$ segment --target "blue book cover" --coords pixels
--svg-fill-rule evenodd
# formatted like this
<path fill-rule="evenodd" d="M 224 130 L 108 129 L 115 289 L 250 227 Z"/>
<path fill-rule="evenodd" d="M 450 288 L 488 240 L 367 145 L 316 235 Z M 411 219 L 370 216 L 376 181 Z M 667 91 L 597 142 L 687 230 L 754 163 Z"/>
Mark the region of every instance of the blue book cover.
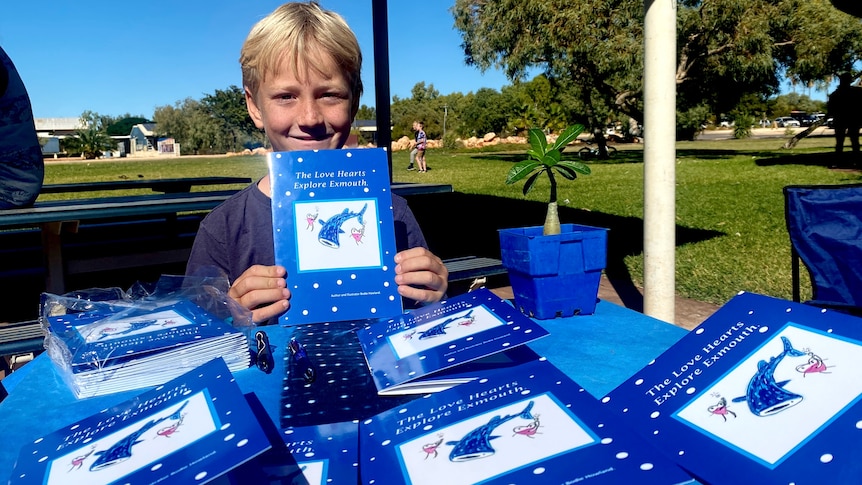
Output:
<path fill-rule="evenodd" d="M 279 318 L 281 325 L 290 325 L 363 319 L 398 315 L 402 310 L 402 302 L 394 281 L 394 259 L 396 249 L 387 155 L 383 149 L 346 149 L 307 151 L 277 152 L 268 155 L 271 184 L 275 262 L 287 268 L 287 284 L 292 293 L 289 310 Z"/>
<path fill-rule="evenodd" d="M 127 310 L 113 314 L 87 312 L 48 317 L 46 321 L 49 331 L 48 344 L 58 343 L 56 350 L 74 372 L 102 369 L 138 358 L 149 353 L 177 347 L 215 338 L 234 338 L 241 333 L 230 325 L 214 316 L 199 306 L 187 300 L 180 301 L 155 308 L 131 307 Z"/>
<path fill-rule="evenodd" d="M 256 483 L 282 483 L 316 485 L 336 485 L 343 484 L 356 485 L 358 481 L 358 421 L 338 422 L 313 426 L 291 427 L 281 430 L 280 435 L 285 447 L 274 454 L 275 449 L 257 458 L 248 465 L 256 469 Z"/>
<path fill-rule="evenodd" d="M 487 289 L 481 288 L 475 291 L 404 313 L 397 317 L 371 322 L 358 332 L 359 341 L 379 393 L 385 395 L 434 392 L 474 379 L 489 369 L 519 364 L 532 357 L 529 352 L 510 352 L 517 347 L 549 334 L 545 329 Z M 468 363 L 474 363 L 473 368 L 463 367 Z"/>
<path fill-rule="evenodd" d="M 126 483 L 132 484 L 173 483 L 205 483 L 244 463 L 270 448 L 270 443 L 223 360 L 215 359 L 157 388 L 37 439 L 22 447 L 9 483 L 16 484 Z"/>
<path fill-rule="evenodd" d="M 360 422 L 360 472 L 363 483 L 402 483 L 435 485 L 461 483 L 484 484 L 540 483 L 557 484 L 589 483 L 594 484 L 666 484 L 691 483 L 691 477 L 629 430 L 615 417 L 604 410 L 596 399 L 546 360 L 541 359 L 503 371 L 492 372 L 480 379 L 420 398 Z"/>
<path fill-rule="evenodd" d="M 750 293 L 740 293 L 655 360 L 602 399 L 606 408 L 626 420 L 656 447 L 705 483 L 857 483 L 862 475 L 862 461 L 858 460 L 862 444 L 862 403 L 862 319 L 798 303 Z"/>

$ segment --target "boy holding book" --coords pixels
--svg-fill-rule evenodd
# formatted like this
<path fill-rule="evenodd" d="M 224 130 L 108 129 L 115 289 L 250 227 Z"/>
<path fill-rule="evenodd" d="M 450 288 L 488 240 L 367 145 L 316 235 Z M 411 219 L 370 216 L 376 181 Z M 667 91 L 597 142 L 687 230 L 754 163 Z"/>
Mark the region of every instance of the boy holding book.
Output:
<path fill-rule="evenodd" d="M 339 14 L 322 9 L 316 2 L 284 4 L 254 26 L 243 45 L 240 58 L 246 101 L 249 113 L 257 127 L 264 130 L 275 151 L 326 149 L 340 149 L 346 142 L 362 91 L 361 71 L 361 53 L 355 36 Z M 190 275 L 201 275 L 213 267 L 226 274 L 231 284 L 229 296 L 251 311 L 254 322 L 262 322 L 277 317 L 289 308 L 290 292 L 287 288 L 285 268 L 274 264 L 274 255 L 269 174 L 237 193 L 205 217 L 196 236 L 186 271 Z M 392 194 L 398 252 L 395 257 L 395 282 L 402 297 L 421 303 L 439 301 L 446 292 L 448 273 L 440 258 L 430 252 L 416 220 L 403 198 Z"/>

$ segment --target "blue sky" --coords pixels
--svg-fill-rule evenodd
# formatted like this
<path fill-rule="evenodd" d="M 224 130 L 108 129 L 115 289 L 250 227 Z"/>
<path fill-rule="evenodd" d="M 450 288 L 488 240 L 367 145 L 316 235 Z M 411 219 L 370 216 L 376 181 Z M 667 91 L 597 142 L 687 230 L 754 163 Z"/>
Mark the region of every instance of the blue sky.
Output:
<path fill-rule="evenodd" d="M 144 3 L 97 0 L 50 0 L 44 1 L 6 0 L 0 18 L 0 44 L 18 68 L 29 93 L 35 117 L 75 117 L 88 110 L 115 117 L 126 113 L 151 117 L 155 107 L 173 104 L 188 97 L 198 99 L 219 89 L 242 84 L 238 60 L 240 47 L 252 25 L 283 2 L 263 0 L 153 0 Z M 454 2 L 445 0 L 408 1 L 388 0 L 391 94 L 408 99 L 416 82 L 431 84 L 442 94 L 474 92 L 483 87 L 498 89 L 510 83 L 500 71 L 489 71 L 483 74 L 477 68 L 465 66 L 460 36 L 453 26 L 453 18 L 449 11 Z M 374 90 L 371 0 L 321 0 L 321 5 L 343 15 L 358 37 L 364 56 L 363 78 L 366 91 L 360 103 L 375 105 Z"/>

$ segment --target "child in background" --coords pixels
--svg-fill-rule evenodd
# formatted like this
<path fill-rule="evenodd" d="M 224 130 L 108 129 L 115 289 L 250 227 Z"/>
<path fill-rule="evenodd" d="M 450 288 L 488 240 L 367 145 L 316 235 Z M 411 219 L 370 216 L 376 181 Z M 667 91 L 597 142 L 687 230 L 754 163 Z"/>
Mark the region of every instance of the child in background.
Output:
<path fill-rule="evenodd" d="M 242 48 L 240 60 L 248 112 L 258 128 L 264 130 L 275 151 L 326 149 L 340 149 L 347 140 L 362 92 L 361 71 L 361 53 L 355 36 L 339 14 L 322 9 L 316 2 L 284 4 L 253 26 Z M 254 322 L 263 322 L 276 317 L 288 310 L 290 294 L 286 280 L 290 277 L 283 266 L 275 266 L 269 174 L 237 193 L 206 216 L 200 225 L 185 274 L 201 276 L 213 267 L 227 276 L 231 284 L 229 296 L 251 311 Z M 446 293 L 448 272 L 441 260 L 429 250 L 416 220 L 403 198 L 392 194 L 396 235 L 395 282 L 402 297 L 420 303 L 439 301 Z"/>
<path fill-rule="evenodd" d="M 413 128 L 416 132 L 415 139 L 416 137 L 416 144 L 415 148 L 416 152 L 416 160 L 418 164 L 418 172 L 427 172 L 427 167 L 425 161 L 425 157 L 427 142 L 427 137 L 424 131 L 424 123 L 420 121 L 415 121 L 413 124 Z"/>

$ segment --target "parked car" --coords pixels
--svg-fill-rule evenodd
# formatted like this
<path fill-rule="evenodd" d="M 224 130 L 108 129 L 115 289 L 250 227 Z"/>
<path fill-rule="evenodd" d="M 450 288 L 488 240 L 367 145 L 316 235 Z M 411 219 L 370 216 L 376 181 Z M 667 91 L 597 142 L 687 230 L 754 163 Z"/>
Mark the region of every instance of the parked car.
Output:
<path fill-rule="evenodd" d="M 791 117 L 787 116 L 785 117 L 779 117 L 775 118 L 775 122 L 778 127 L 799 127 L 801 122 Z"/>

